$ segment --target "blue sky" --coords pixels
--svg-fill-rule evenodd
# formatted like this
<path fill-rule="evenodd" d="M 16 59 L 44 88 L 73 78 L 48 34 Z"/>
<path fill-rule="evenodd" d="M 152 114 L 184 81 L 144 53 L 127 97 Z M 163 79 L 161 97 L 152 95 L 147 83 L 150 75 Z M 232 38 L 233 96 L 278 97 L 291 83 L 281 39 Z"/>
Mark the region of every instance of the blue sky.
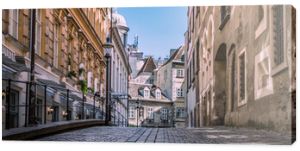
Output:
<path fill-rule="evenodd" d="M 184 33 L 187 28 L 187 19 L 186 15 L 187 7 L 131 7 L 129 8 L 117 8 L 117 12 L 125 17 L 127 24 L 130 29 L 128 35 L 128 43 L 132 44 L 134 40 L 134 36 L 136 33 L 139 37 L 139 50 L 144 52 L 144 55 L 152 55 L 156 58 L 160 57 L 163 58 L 169 55 L 169 50 L 173 48 L 177 48 L 184 43 Z"/>

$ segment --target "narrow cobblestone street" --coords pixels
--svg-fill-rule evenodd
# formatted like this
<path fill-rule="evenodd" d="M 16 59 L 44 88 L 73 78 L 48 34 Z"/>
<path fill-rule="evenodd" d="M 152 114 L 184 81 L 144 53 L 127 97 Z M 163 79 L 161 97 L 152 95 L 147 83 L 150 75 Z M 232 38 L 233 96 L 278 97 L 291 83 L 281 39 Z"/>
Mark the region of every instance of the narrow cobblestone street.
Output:
<path fill-rule="evenodd" d="M 231 143 L 254 144 L 290 144 L 290 139 L 288 136 L 284 136 L 277 133 L 260 130 L 256 130 L 243 128 L 236 129 L 225 127 L 199 128 L 188 129 L 182 128 L 136 128 L 130 127 L 126 128 L 122 127 L 92 127 L 88 128 L 82 129 L 40 138 L 36 140 L 43 141 L 77 141 L 100 142 L 125 142 L 148 143 L 197 143 L 210 144 Z"/>

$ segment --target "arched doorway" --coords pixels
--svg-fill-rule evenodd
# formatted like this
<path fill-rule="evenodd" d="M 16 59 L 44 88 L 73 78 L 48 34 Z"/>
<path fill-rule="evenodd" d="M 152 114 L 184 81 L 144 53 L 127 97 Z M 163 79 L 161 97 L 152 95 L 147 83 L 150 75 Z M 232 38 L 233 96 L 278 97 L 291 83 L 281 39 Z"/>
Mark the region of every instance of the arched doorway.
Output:
<path fill-rule="evenodd" d="M 214 125 L 224 125 L 225 108 L 226 98 L 226 69 L 227 65 L 226 50 L 226 44 L 222 43 L 219 47 L 216 53 L 214 61 L 214 75 L 215 79 L 214 84 L 214 94 L 215 92 L 214 99 L 214 106 L 213 117 L 215 117 L 213 121 L 212 121 Z"/>

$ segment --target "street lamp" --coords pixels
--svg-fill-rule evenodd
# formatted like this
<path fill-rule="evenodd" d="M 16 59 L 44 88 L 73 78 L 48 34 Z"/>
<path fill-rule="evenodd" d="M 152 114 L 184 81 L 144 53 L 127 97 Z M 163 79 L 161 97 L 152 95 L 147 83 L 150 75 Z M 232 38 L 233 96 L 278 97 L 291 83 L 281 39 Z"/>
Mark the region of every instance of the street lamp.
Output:
<path fill-rule="evenodd" d="M 106 107 L 105 112 L 106 110 L 105 120 L 105 124 L 108 125 L 110 120 L 111 120 L 110 106 L 109 101 L 110 103 L 110 94 L 111 86 L 110 71 L 111 67 L 110 62 L 111 62 L 110 57 L 111 59 L 111 53 L 113 46 L 111 42 L 110 38 L 107 38 L 107 44 L 106 42 L 103 46 L 105 49 L 106 55 L 105 53 L 106 63 Z"/>

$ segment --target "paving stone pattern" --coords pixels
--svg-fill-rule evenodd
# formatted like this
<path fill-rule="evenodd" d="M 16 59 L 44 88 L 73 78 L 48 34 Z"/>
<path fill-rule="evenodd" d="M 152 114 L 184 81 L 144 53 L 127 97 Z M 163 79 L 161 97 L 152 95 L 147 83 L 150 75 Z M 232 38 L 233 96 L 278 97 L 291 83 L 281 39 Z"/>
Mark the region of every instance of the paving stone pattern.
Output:
<path fill-rule="evenodd" d="M 53 135 L 37 139 L 35 140 L 42 141 L 76 141 L 99 142 L 124 142 L 147 143 L 191 143 L 214 144 L 226 144 L 230 143 L 255 144 L 291 144 L 291 139 L 289 137 L 278 133 L 244 128 L 213 127 L 201 128 L 144 128 L 122 127 L 114 127 L 100 126 L 98 127 L 93 127 L 77 130 L 67 132 Z"/>

